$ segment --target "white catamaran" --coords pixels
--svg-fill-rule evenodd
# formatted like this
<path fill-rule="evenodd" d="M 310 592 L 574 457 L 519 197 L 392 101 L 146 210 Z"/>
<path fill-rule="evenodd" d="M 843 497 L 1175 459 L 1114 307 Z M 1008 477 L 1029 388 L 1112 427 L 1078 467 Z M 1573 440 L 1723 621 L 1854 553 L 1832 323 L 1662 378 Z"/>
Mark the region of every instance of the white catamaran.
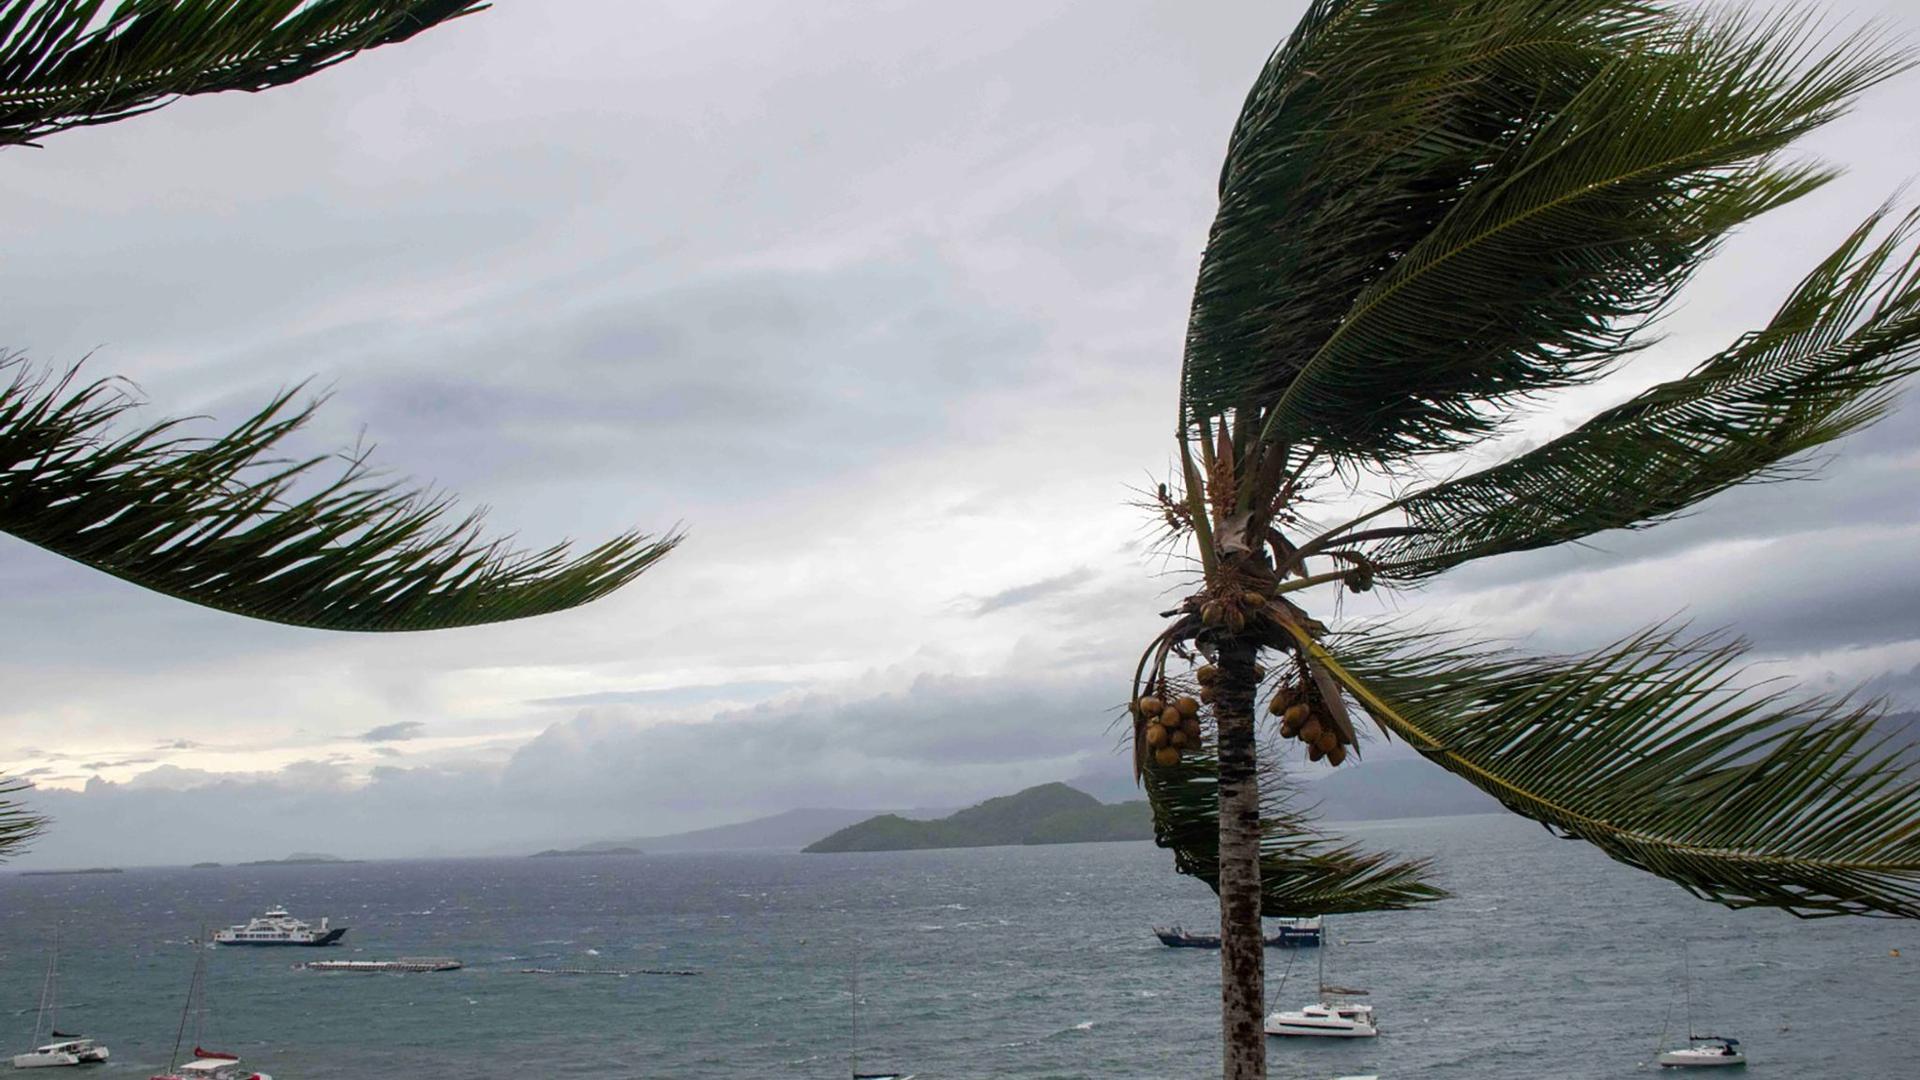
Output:
<path fill-rule="evenodd" d="M 11 1057 L 11 1064 L 16 1068 L 66 1067 L 103 1063 L 110 1057 L 107 1048 L 84 1036 L 61 1032 L 58 1028 L 58 938 L 56 934 L 45 975 L 31 1043 L 34 1049 Z M 53 1041 L 42 1043 L 43 1036 Z"/>
<path fill-rule="evenodd" d="M 1320 1000 L 1295 1011 L 1275 1011 L 1265 1020 L 1265 1032 L 1271 1036 L 1294 1036 L 1348 1038 L 1368 1038 L 1378 1036 L 1375 1008 L 1369 1004 L 1354 1002 L 1347 999 L 1367 996 L 1367 991 L 1331 985 L 1325 980 L 1325 958 L 1329 951 L 1330 937 L 1323 936 L 1318 954 L 1318 987 Z"/>

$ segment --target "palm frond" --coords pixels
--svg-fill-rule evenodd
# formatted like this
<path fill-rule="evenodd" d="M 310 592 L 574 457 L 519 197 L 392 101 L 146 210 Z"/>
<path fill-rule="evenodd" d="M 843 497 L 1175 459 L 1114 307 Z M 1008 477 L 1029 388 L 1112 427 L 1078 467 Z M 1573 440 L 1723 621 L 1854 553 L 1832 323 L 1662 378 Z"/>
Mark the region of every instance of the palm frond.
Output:
<path fill-rule="evenodd" d="M 1411 582 L 1479 557 L 1560 544 L 1609 529 L 1649 527 L 1739 482 L 1792 478 L 1796 457 L 1877 420 L 1889 407 L 1899 380 L 1920 368 L 1920 253 L 1911 244 L 1920 227 L 1920 212 L 1911 214 L 1877 243 L 1871 241 L 1883 215 L 1872 216 L 1805 280 L 1764 330 L 1752 332 L 1684 377 L 1652 388 L 1551 443 L 1492 468 L 1415 493 L 1382 509 L 1400 511 L 1415 531 L 1387 538 L 1368 553 L 1376 580 Z"/>
<path fill-rule="evenodd" d="M 1428 860 L 1402 860 L 1344 845 L 1316 832 L 1310 815 L 1294 807 L 1278 769 L 1263 769 L 1261 825 L 1262 916 L 1281 917 L 1402 909 L 1445 898 L 1448 894 L 1428 881 Z M 1219 814 L 1216 761 L 1204 753 L 1189 754 L 1179 766 L 1151 768 L 1142 777 L 1153 810 L 1157 845 L 1174 851 L 1177 871 L 1199 878 L 1218 890 Z"/>
<path fill-rule="evenodd" d="M 429 28 L 485 7 L 479 0 L 120 0 L 7 0 L 0 8 L 0 146 L 30 143 L 46 135 L 77 126 L 105 123 L 155 109 L 181 96 L 231 90 L 256 91 L 302 79 L 367 49 L 405 40 Z"/>
<path fill-rule="evenodd" d="M 33 784 L 20 779 L 0 777 L 0 863 L 18 852 L 41 832 L 45 824 L 44 818 L 27 810 L 19 803 L 9 797 L 31 789 Z"/>
<path fill-rule="evenodd" d="M 1776 155 L 1903 64 L 1863 35 L 1822 50 L 1812 25 L 1782 22 L 1750 27 L 1728 19 L 1684 18 L 1654 0 L 1322 0 L 1261 74 L 1236 129 L 1222 180 L 1221 204 L 1196 288 L 1183 380 L 1188 421 L 1198 426 L 1232 408 L 1273 443 L 1341 462 L 1385 462 L 1468 443 L 1498 429 L 1500 403 L 1591 378 L 1636 346 L 1636 336 L 1728 229 L 1825 182 L 1825 170 L 1778 164 Z"/>
<path fill-rule="evenodd" d="M 108 380 L 79 385 L 74 370 L 59 378 L 35 374 L 16 356 L 0 360 L 0 373 L 13 370 L 0 395 L 0 530 L 145 588 L 202 605 L 268 621 L 329 630 L 415 631 L 504 621 L 562 610 L 597 599 L 630 582 L 678 543 L 678 533 L 659 538 L 628 532 L 575 556 L 565 542 L 536 552 L 514 549 L 507 538 L 485 539 L 477 511 L 451 522 L 452 498 L 377 480 L 362 454 L 346 459 L 338 474 L 302 497 L 294 492 L 334 458 L 288 459 L 272 457 L 281 442 L 305 423 L 319 403 L 296 407 L 290 390 L 217 439 L 187 437 L 173 419 L 118 436 L 110 430 L 137 403 Z"/>
<path fill-rule="evenodd" d="M 1920 774 L 1874 733 L 1880 709 L 1833 700 L 1796 701 L 1742 684 L 1740 644 L 1709 636 L 1687 639 L 1674 627 L 1657 627 L 1587 655 L 1545 657 L 1451 644 L 1436 635 L 1392 630 L 1342 634 L 1335 654 L 1301 634 L 1301 646 L 1316 654 L 1371 715 L 1427 757 L 1557 833 L 1592 843 L 1613 858 L 1673 881 L 1693 894 L 1732 907 L 1768 906 L 1805 916 L 1856 914 L 1920 917 Z"/>

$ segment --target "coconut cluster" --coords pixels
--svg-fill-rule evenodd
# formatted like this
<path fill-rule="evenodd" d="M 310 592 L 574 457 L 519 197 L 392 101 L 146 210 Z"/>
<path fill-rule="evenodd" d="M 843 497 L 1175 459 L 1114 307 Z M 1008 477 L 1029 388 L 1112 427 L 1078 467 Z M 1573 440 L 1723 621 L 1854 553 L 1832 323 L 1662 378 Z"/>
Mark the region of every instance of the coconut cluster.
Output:
<path fill-rule="evenodd" d="M 1336 767 L 1346 760 L 1352 741 L 1316 695 L 1296 685 L 1282 684 L 1269 704 L 1269 712 L 1280 718 L 1279 730 L 1283 738 L 1297 739 L 1306 745 L 1309 761 L 1326 761 Z"/>
<path fill-rule="evenodd" d="M 1145 721 L 1142 737 L 1155 764 L 1165 767 L 1177 766 L 1184 753 L 1200 747 L 1202 733 L 1199 718 L 1200 702 L 1191 696 L 1165 699 L 1151 694 L 1141 698 L 1136 704 L 1137 712 Z"/>

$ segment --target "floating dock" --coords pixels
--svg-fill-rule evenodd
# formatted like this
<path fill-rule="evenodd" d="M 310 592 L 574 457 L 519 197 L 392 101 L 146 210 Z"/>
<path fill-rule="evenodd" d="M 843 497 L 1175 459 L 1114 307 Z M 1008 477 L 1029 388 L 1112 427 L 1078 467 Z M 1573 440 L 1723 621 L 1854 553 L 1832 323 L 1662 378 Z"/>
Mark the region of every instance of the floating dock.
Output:
<path fill-rule="evenodd" d="M 299 968 L 319 971 L 374 972 L 435 972 L 461 969 L 465 965 L 457 959 L 441 957 L 421 957 L 392 960 L 331 960 L 313 961 L 295 965 Z"/>
<path fill-rule="evenodd" d="M 658 976 L 694 976 L 701 973 L 696 970 L 659 969 L 637 968 L 626 969 L 608 968 L 526 968 L 519 971 L 523 974 L 559 976 L 630 976 L 635 975 Z"/>

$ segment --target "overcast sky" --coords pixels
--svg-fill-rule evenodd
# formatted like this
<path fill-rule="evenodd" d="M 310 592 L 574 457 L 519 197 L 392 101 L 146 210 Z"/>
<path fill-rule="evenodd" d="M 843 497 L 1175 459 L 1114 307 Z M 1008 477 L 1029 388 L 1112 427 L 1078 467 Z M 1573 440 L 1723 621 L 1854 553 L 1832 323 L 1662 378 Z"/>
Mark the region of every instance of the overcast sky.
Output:
<path fill-rule="evenodd" d="M 1015 3 L 519 0 L 269 94 L 210 97 L 0 155 L 6 347 L 137 379 L 158 414 L 244 415 L 278 389 L 310 377 L 334 395 L 300 449 L 339 450 L 366 436 L 387 469 L 452 489 L 530 544 L 687 523 L 686 545 L 621 595 L 548 619 L 427 635 L 351 637 L 251 623 L 150 595 L 0 535 L 0 771 L 33 777 L 58 826 L 20 865 L 499 850 L 703 826 L 797 806 L 953 806 L 1035 782 L 1118 771 L 1111 711 L 1178 575 L 1143 549 L 1151 525 L 1127 500 L 1168 468 L 1180 340 L 1222 150 L 1246 86 L 1304 3 L 1019 0 Z M 1920 688 L 1920 410 L 1910 406 L 1839 449 L 1820 482 L 1736 492 L 1661 530 L 1476 565 L 1393 605 L 1543 648 L 1576 648 L 1674 613 L 1748 634 L 1771 669 L 1831 688 L 1864 683 L 1913 705 Z M 1526 417 L 1500 453 L 1557 432 L 1763 322 L 1794 281 L 1859 219 L 1920 172 L 1920 78 L 1905 76 L 1806 144 L 1849 174 L 1729 242 L 1635 368 Z M 1920 33 L 1909 0 L 1823 4 L 1848 24 L 1872 17 Z"/>

